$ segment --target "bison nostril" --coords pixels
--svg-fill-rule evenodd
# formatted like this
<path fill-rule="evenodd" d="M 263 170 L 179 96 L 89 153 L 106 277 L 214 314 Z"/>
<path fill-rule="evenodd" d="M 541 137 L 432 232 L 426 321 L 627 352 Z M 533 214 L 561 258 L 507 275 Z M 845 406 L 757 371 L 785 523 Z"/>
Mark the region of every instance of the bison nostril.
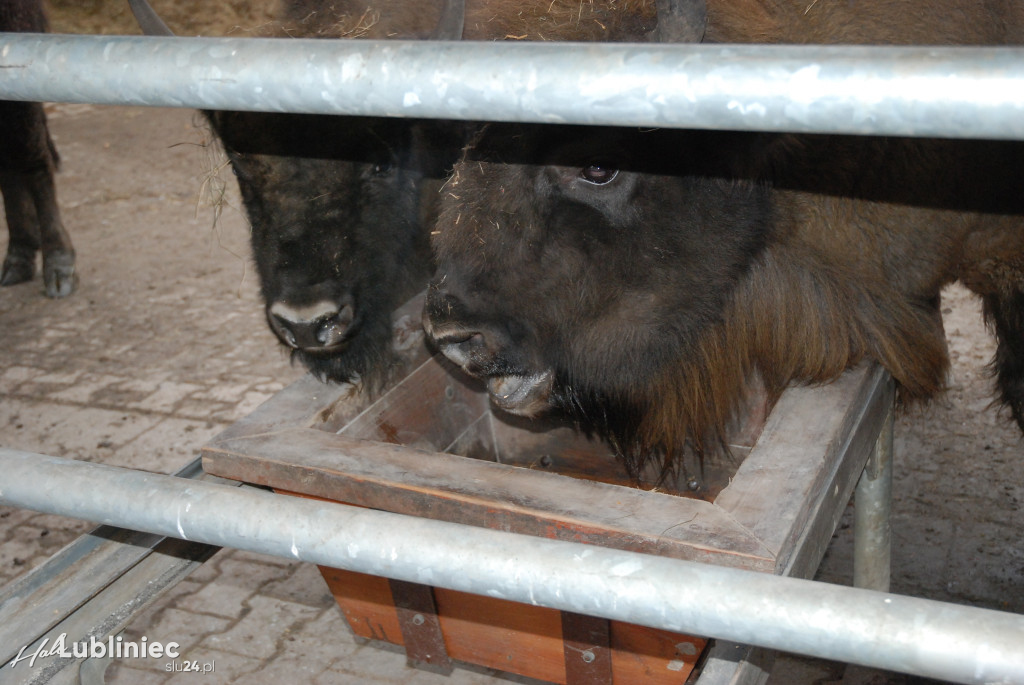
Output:
<path fill-rule="evenodd" d="M 344 339 L 346 328 L 333 319 L 321 323 L 316 332 L 316 341 L 323 347 L 329 347 L 334 345 Z"/>
<path fill-rule="evenodd" d="M 278 301 L 267 310 L 268 320 L 272 329 L 282 342 L 291 348 L 310 351 L 325 350 L 338 346 L 347 338 L 354 316 L 353 306 L 347 304 L 339 310 L 336 304 L 325 302 L 302 308 L 295 308 Z"/>
<path fill-rule="evenodd" d="M 451 333 L 435 338 L 439 349 L 448 359 L 463 367 L 467 366 L 474 357 L 474 353 L 487 348 L 483 334 L 471 331 L 467 332 L 461 331 L 456 333 Z"/>
<path fill-rule="evenodd" d="M 470 332 L 468 333 L 448 337 L 444 340 L 444 344 L 452 344 L 462 346 L 483 345 L 483 336 L 479 333 Z"/>
<path fill-rule="evenodd" d="M 347 305 L 335 315 L 323 317 L 317 321 L 318 327 L 316 333 L 316 339 L 320 346 L 327 348 L 343 342 L 354 318 L 352 305 Z"/>
<path fill-rule="evenodd" d="M 295 336 L 292 331 L 285 326 L 278 327 L 274 327 L 275 332 L 277 332 L 281 340 L 288 346 L 294 349 L 298 347 L 298 345 Z"/>

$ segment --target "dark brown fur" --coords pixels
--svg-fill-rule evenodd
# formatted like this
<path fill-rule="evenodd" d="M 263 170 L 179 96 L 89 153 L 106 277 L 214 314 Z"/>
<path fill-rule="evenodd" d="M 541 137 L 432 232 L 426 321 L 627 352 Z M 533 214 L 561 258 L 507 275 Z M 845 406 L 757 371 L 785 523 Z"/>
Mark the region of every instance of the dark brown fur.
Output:
<path fill-rule="evenodd" d="M 541 378 L 512 405 L 520 413 L 534 414 L 543 405 L 554 405 L 609 436 L 635 472 L 650 457 L 673 461 L 688 444 L 700 452 L 717 445 L 756 374 L 775 397 L 791 382 L 827 382 L 864 358 L 876 358 L 894 375 L 906 400 L 927 399 L 942 389 L 949 362 L 937 299 L 942 286 L 959 279 L 984 298 L 987 315 L 999 334 L 998 371 L 1001 397 L 1024 429 L 1024 203 L 1018 188 L 1024 167 L 1022 144 L 879 138 L 569 129 L 560 135 L 540 126 L 491 126 L 456 167 L 434 243 L 439 267 L 428 300 L 426 323 L 445 353 L 507 394 L 507 378 Z M 1013 2 L 940 1 L 923 8 L 917 2 L 893 1 L 709 1 L 707 40 L 755 42 L 1006 44 L 1024 36 L 1024 8 Z M 621 174 L 606 184 L 584 183 L 587 177 L 614 169 Z"/>

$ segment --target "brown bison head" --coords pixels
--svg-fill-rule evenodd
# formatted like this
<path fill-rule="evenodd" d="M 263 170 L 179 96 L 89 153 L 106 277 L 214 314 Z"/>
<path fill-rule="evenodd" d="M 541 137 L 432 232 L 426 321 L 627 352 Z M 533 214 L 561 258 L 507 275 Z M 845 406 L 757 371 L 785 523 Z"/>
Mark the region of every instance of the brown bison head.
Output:
<path fill-rule="evenodd" d="M 671 459 L 678 446 L 667 444 L 643 423 L 655 404 L 697 404 L 700 400 L 670 397 L 703 387 L 699 379 L 681 390 L 677 387 L 678 361 L 718 322 L 735 286 L 767 243 L 770 211 L 764 187 L 736 179 L 725 147 L 745 138 L 708 133 L 552 126 L 492 125 L 485 128 L 459 164 L 445 191 L 433 243 L 438 269 L 428 291 L 424 324 L 440 350 L 467 372 L 486 380 L 494 404 L 510 412 L 531 416 L 556 408 L 607 437 L 635 469 L 652 453 Z M 698 447 L 716 438 L 717 423 L 694 419 L 701 432 L 686 436 Z"/>

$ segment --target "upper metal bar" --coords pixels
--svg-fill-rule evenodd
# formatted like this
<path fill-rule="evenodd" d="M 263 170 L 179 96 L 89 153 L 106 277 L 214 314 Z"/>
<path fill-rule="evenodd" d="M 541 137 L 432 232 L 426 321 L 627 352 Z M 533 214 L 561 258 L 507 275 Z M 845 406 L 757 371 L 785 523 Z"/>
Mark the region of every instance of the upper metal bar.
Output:
<path fill-rule="evenodd" d="M 964 683 L 1024 683 L 1024 616 L 587 545 L 502 532 L 468 526 L 89 463 L 0 448 L 0 503 L 5 504 L 397 579 L 571 611 L 679 632 L 707 636 Z"/>
<path fill-rule="evenodd" d="M 357 115 L 668 127 L 977 138 L 1024 139 L 1024 49 L 833 46 L 778 46 L 441 42 L 280 39 L 124 37 L 0 34 L 0 99 Z"/>

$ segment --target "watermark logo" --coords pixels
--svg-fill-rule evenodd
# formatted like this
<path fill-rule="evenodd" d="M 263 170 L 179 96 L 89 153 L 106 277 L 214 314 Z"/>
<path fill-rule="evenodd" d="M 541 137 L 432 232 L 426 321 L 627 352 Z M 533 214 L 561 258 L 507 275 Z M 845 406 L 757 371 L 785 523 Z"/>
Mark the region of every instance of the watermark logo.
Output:
<path fill-rule="evenodd" d="M 150 642 L 145 636 L 138 642 L 126 641 L 120 636 L 111 636 L 106 640 L 98 640 L 93 636 L 87 641 L 68 643 L 66 633 L 61 633 L 51 644 L 49 638 L 45 639 L 33 650 L 29 650 L 30 645 L 23 646 L 10 664 L 15 669 L 19 663 L 27 661 L 29 667 L 33 667 L 38 659 L 50 657 L 73 658 L 79 659 L 90 658 L 163 658 L 177 659 L 179 655 L 179 644 L 175 642 L 162 643 L 157 641 Z"/>
<path fill-rule="evenodd" d="M 212 661 L 205 663 L 194 660 L 190 661 L 184 660 L 179 662 L 173 661 L 166 664 L 165 671 L 169 672 L 196 673 L 200 673 L 204 674 L 214 672 L 215 662 Z"/>

